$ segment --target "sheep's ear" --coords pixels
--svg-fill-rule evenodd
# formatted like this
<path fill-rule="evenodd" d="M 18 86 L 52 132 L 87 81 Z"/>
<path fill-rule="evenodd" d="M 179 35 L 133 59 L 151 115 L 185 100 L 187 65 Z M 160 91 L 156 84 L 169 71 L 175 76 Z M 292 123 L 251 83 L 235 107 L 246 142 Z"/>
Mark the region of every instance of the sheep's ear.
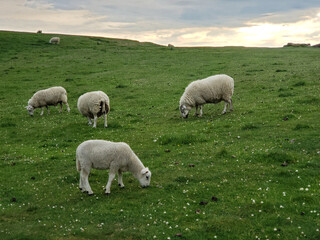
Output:
<path fill-rule="evenodd" d="M 148 173 L 149 171 L 149 169 L 147 168 L 145 168 L 141 170 L 141 174 L 143 175 Z"/>

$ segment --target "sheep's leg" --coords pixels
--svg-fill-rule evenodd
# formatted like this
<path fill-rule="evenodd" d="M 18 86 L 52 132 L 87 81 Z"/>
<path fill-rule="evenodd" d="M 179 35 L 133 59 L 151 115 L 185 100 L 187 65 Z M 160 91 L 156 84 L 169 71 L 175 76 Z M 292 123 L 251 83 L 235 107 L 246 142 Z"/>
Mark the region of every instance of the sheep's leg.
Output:
<path fill-rule="evenodd" d="M 124 186 L 122 179 L 122 173 L 119 169 L 118 174 L 118 184 L 122 189 Z"/>
<path fill-rule="evenodd" d="M 93 192 L 89 184 L 88 178 L 89 176 L 90 170 L 88 171 L 82 168 L 80 173 L 80 177 L 83 179 L 79 180 L 82 182 L 82 188 L 83 186 L 82 190 L 83 192 L 87 192 L 89 195 L 93 195 Z"/>
<path fill-rule="evenodd" d="M 198 116 L 198 105 L 196 105 L 195 108 L 196 108 L 195 111 L 194 116 Z"/>
<path fill-rule="evenodd" d="M 107 115 L 108 114 L 104 113 L 105 124 L 104 125 L 106 129 L 107 127 Z"/>
<path fill-rule="evenodd" d="M 67 111 L 70 112 L 70 108 L 67 102 L 65 102 L 66 108 L 67 106 Z"/>
<path fill-rule="evenodd" d="M 89 117 L 87 117 L 88 121 L 88 125 L 90 125 L 91 127 L 92 123 L 91 118 Z"/>
<path fill-rule="evenodd" d="M 221 114 L 225 114 L 227 109 L 228 102 L 226 101 L 225 100 L 225 105 L 223 110 Z"/>
<path fill-rule="evenodd" d="M 97 122 L 97 117 L 98 119 L 97 115 L 94 115 L 94 121 L 93 128 L 96 128 Z"/>
<path fill-rule="evenodd" d="M 204 108 L 202 107 L 204 106 L 200 105 L 200 110 L 199 117 L 202 117 L 203 113 L 202 109 Z"/>
<path fill-rule="evenodd" d="M 41 111 L 40 115 L 42 116 L 44 112 L 44 107 L 41 107 Z"/>
<path fill-rule="evenodd" d="M 80 173 L 80 179 L 79 184 L 79 188 L 81 191 L 85 191 L 83 184 L 83 180 L 81 172 Z"/>
<path fill-rule="evenodd" d="M 60 104 L 60 108 L 59 113 L 63 112 L 62 111 L 62 106 L 63 108 L 62 103 L 61 101 Z"/>
<path fill-rule="evenodd" d="M 50 113 L 49 107 L 47 106 L 46 105 L 47 111 L 48 116 Z"/>
<path fill-rule="evenodd" d="M 114 179 L 116 174 L 110 169 L 109 173 L 109 177 L 108 182 L 106 186 L 105 194 L 107 195 L 111 194 L 110 193 L 111 184 L 113 180 Z"/>
<path fill-rule="evenodd" d="M 230 99 L 229 102 L 229 110 L 230 112 L 234 110 L 233 109 L 232 99 Z"/>

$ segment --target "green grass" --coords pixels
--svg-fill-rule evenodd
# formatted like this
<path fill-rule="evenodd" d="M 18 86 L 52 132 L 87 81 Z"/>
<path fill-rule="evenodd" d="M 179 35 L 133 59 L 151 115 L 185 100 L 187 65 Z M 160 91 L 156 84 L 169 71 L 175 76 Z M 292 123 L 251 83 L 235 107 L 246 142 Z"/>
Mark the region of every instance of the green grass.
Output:
<path fill-rule="evenodd" d="M 319 48 L 281 48 L 277 49 L 232 47 L 218 48 L 175 48 L 171 50 L 166 47 L 153 44 L 124 40 L 60 35 L 61 45 L 47 44 L 52 35 L 6 32 L 0 32 L 0 143 L 0 239 L 217 239 L 320 239 L 319 207 L 320 187 L 320 97 Z M 124 175 L 125 189 L 119 189 L 115 181 L 112 186 L 110 196 L 105 196 L 102 191 L 107 181 L 107 171 L 92 170 L 89 180 L 95 195 L 91 198 L 78 190 L 79 175 L 75 165 L 75 149 L 82 142 L 89 139 L 102 139 L 127 142 L 153 174 L 150 187 L 143 189 L 129 172 Z M 228 74 L 235 79 L 234 112 L 220 115 L 224 104 L 205 105 L 203 118 L 191 116 L 187 119 L 180 119 L 178 103 L 184 89 L 191 81 L 220 73 Z M 76 105 L 78 97 L 86 91 L 103 90 L 110 96 L 111 110 L 108 119 L 108 129 L 103 129 L 103 119 L 99 119 L 96 129 L 89 127 L 86 119 L 79 114 Z M 40 110 L 36 110 L 33 118 L 29 117 L 25 107 L 29 99 L 36 90 L 60 85 L 67 89 L 71 113 L 66 113 L 66 107 L 60 115 L 57 108 L 51 107 L 51 115 L 40 116 Z M 213 196 L 219 200 L 212 201 Z"/>

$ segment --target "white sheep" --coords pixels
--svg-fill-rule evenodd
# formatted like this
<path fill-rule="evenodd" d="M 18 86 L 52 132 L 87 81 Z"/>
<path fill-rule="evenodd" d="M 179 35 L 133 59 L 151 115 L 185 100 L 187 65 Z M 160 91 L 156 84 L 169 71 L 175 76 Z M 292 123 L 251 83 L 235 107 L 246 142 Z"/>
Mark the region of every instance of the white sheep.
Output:
<path fill-rule="evenodd" d="M 202 116 L 202 105 L 209 103 L 218 103 L 221 101 L 225 101 L 225 106 L 221 114 L 225 114 L 227 109 L 227 105 L 229 104 L 229 110 L 231 111 L 233 110 L 232 101 L 232 97 L 234 89 L 234 79 L 227 75 L 222 74 L 220 75 L 215 75 L 201 80 L 197 80 L 190 83 L 186 88 L 180 100 L 180 110 L 182 117 L 187 118 L 190 110 L 194 107 L 196 107 L 195 115 Z M 198 106 L 200 109 L 200 114 L 198 114 Z"/>
<path fill-rule="evenodd" d="M 104 126 L 107 127 L 107 115 L 110 111 L 110 107 L 109 98 L 104 92 L 100 91 L 91 91 L 93 92 L 88 92 L 80 96 L 78 100 L 77 105 L 79 111 L 83 116 L 87 117 L 89 126 L 93 124 L 92 123 L 91 119 L 94 119 L 94 122 L 93 127 L 96 128 L 97 120 L 99 116 L 104 115 L 105 122 Z"/>
<path fill-rule="evenodd" d="M 41 116 L 43 115 L 45 106 L 47 109 L 49 115 L 50 113 L 48 106 L 52 105 L 57 106 L 57 104 L 60 104 L 60 108 L 59 112 L 61 113 L 62 109 L 62 102 L 66 105 L 68 113 L 70 110 L 67 100 L 67 94 L 66 90 L 62 87 L 58 86 L 59 87 L 53 87 L 46 89 L 37 91 L 28 102 L 28 106 L 26 106 L 26 108 L 31 116 L 33 116 L 35 108 L 41 108 Z"/>
<path fill-rule="evenodd" d="M 110 194 L 110 190 L 111 184 L 117 173 L 118 173 L 118 184 L 122 189 L 124 186 L 122 179 L 122 172 L 130 171 L 139 182 L 142 187 L 146 187 L 150 185 L 151 175 L 151 171 L 145 167 L 129 146 L 128 144 L 121 142 L 113 142 L 102 140 L 89 140 L 82 143 L 77 147 L 76 154 L 76 167 L 78 172 L 80 172 L 80 182 L 79 187 L 82 192 L 86 192 L 90 195 L 94 195 L 89 183 L 88 178 L 91 168 L 100 169 L 109 169 L 109 178 L 106 187 L 105 194 Z"/>
<path fill-rule="evenodd" d="M 60 44 L 60 38 L 58 37 L 52 37 L 49 41 L 50 44 Z"/>

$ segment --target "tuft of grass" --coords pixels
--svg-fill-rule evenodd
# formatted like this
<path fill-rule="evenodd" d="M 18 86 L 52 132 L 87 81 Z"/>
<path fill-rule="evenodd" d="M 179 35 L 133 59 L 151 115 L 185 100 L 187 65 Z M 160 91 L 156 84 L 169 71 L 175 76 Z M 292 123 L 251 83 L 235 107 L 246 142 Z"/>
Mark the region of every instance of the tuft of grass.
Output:
<path fill-rule="evenodd" d="M 204 137 L 203 136 L 199 136 L 188 134 L 176 134 L 174 135 L 170 134 L 168 135 L 164 135 L 159 138 L 159 143 L 162 145 L 169 145 L 167 144 L 176 145 L 183 145 L 187 144 L 187 145 L 206 141 Z"/>
<path fill-rule="evenodd" d="M 295 96 L 295 94 L 291 92 L 284 92 L 286 93 L 282 93 L 277 96 L 281 97 L 288 97 Z"/>
<path fill-rule="evenodd" d="M 254 125 L 256 124 L 249 123 L 247 124 L 246 124 L 242 127 L 240 128 L 243 130 L 251 130 L 258 129 L 258 126 Z"/>
<path fill-rule="evenodd" d="M 279 163 L 279 164 L 284 162 L 288 163 L 292 163 L 296 161 L 295 160 L 290 154 L 278 151 L 277 152 L 263 153 L 260 154 L 256 157 L 261 161 L 262 161 L 270 163 Z"/>
<path fill-rule="evenodd" d="M 300 123 L 296 125 L 293 130 L 310 129 L 309 128 L 311 127 L 307 124 L 300 124 Z"/>
<path fill-rule="evenodd" d="M 292 86 L 297 87 L 302 86 L 306 86 L 306 82 L 304 81 L 301 81 L 297 82 Z"/>

